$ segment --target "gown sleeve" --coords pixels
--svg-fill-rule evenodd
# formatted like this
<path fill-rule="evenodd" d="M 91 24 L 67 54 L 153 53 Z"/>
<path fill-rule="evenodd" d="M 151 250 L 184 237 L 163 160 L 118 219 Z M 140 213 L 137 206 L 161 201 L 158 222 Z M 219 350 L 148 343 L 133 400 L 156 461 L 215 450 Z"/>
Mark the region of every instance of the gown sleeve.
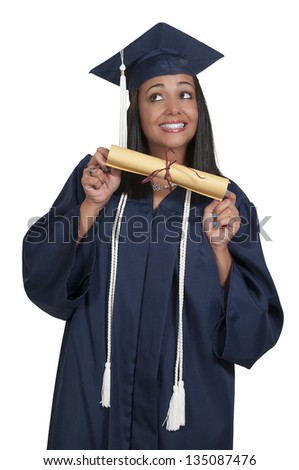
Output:
<path fill-rule="evenodd" d="M 35 223 L 28 231 L 23 240 L 23 279 L 25 290 L 29 298 L 40 308 L 51 315 L 64 320 L 69 319 L 88 288 L 94 257 L 94 234 L 92 228 L 84 239 L 84 242 L 77 245 L 79 222 L 80 206 L 85 197 L 81 182 L 82 172 L 91 157 L 87 155 L 78 165 L 68 179 L 49 212 Z"/>
<path fill-rule="evenodd" d="M 241 218 L 241 228 L 229 244 L 229 249 L 233 259 L 229 290 L 223 294 L 223 315 L 214 332 L 213 345 L 215 354 L 222 359 L 249 368 L 266 352 L 275 345 L 280 335 L 283 323 L 283 313 L 275 286 L 265 262 L 260 241 L 260 230 L 256 210 L 246 197 L 242 197 L 239 207 L 239 211 Z"/>

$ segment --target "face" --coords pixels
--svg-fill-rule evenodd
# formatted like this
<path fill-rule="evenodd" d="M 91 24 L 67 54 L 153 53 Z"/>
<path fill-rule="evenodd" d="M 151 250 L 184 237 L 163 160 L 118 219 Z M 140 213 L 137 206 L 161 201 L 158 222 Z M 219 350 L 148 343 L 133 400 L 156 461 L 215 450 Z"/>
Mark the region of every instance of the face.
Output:
<path fill-rule="evenodd" d="M 157 77 L 150 79 L 141 85 L 138 92 L 139 111 L 142 129 L 147 139 L 149 145 L 149 149 L 152 155 L 157 156 L 164 154 L 165 148 L 173 149 L 177 153 L 185 154 L 187 145 L 194 136 L 196 132 L 198 123 L 198 108 L 193 77 L 185 74 L 169 75 Z"/>

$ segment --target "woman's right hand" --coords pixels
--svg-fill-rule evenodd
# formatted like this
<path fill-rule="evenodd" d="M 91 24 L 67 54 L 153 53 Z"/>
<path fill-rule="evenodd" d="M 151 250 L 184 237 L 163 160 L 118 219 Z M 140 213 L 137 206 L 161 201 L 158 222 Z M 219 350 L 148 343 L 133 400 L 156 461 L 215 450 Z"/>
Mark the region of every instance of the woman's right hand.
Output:
<path fill-rule="evenodd" d="M 101 147 L 100 146 L 89 162 L 87 168 L 84 169 L 81 181 L 86 197 L 86 201 L 99 209 L 99 210 L 103 208 L 120 185 L 121 177 L 121 171 L 111 168 L 106 168 L 106 162 L 108 154 L 108 149 Z"/>

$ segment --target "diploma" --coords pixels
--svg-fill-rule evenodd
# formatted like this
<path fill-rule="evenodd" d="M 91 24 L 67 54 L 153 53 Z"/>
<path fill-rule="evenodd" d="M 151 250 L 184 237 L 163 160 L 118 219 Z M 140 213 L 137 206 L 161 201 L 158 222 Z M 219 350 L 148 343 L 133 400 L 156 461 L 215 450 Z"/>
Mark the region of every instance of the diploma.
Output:
<path fill-rule="evenodd" d="M 217 200 L 222 200 L 226 192 L 229 182 L 227 178 L 222 177 L 184 166 L 180 164 L 166 161 L 155 157 L 125 148 L 112 145 L 108 154 L 106 165 L 110 167 L 149 177 L 148 176 L 154 174 L 160 178 L 166 179 L 166 175 L 167 167 L 171 177 L 171 181 L 177 185 L 194 192 Z"/>

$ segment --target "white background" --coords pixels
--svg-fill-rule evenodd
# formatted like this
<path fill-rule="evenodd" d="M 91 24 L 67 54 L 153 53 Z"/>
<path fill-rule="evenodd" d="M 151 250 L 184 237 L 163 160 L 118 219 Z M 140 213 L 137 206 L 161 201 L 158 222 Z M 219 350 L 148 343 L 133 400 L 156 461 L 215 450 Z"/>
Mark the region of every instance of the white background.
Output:
<path fill-rule="evenodd" d="M 224 53 L 225 57 L 199 76 L 208 103 L 214 130 L 217 155 L 222 172 L 239 184 L 257 206 L 260 218 L 272 216 L 265 229 L 273 241 L 263 243 L 266 259 L 280 295 L 286 317 L 283 333 L 276 347 L 258 361 L 251 371 L 236 367 L 235 451 L 242 453 L 253 452 L 259 458 L 257 468 L 296 468 L 296 447 L 298 443 L 298 361 L 296 344 L 298 327 L 298 249 L 298 229 L 297 172 L 294 167 L 298 158 L 298 28 L 295 0 L 203 0 L 179 2 L 153 0 L 149 2 L 86 0 L 51 0 L 12 0 L 0 3 L 0 33 L 1 55 L 0 67 L 1 159 L 1 331 L 1 466 L 7 470 L 24 464 L 32 469 L 43 468 L 40 456 L 45 454 L 51 403 L 59 351 L 64 324 L 42 312 L 28 300 L 23 290 L 21 271 L 21 246 L 29 218 L 44 214 L 51 205 L 74 166 L 88 153 L 93 153 L 97 147 L 118 144 L 118 88 L 88 73 L 91 68 L 111 56 L 158 22 L 164 21 L 182 30 Z"/>

